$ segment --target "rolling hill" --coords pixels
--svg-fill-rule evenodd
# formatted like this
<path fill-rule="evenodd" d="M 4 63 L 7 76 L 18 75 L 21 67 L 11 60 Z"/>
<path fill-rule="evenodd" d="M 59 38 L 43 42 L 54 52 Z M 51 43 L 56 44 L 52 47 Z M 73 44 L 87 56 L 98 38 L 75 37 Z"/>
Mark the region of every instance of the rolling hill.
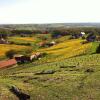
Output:
<path fill-rule="evenodd" d="M 47 55 L 42 58 L 31 63 L 29 63 L 19 64 L 19 65 L 4 69 L 0 69 L 0 100 L 18 100 L 18 96 L 17 96 L 11 91 L 10 90 L 12 86 L 19 88 L 22 92 L 30 95 L 30 100 L 100 100 L 100 54 L 96 54 L 96 49 L 99 43 L 94 42 L 83 44 L 82 45 L 83 40 L 79 39 L 75 39 L 69 40 L 65 38 L 67 37 L 63 37 L 59 39 L 56 40 L 61 42 L 51 47 L 45 48 L 39 48 L 32 52 L 45 52 Z"/>

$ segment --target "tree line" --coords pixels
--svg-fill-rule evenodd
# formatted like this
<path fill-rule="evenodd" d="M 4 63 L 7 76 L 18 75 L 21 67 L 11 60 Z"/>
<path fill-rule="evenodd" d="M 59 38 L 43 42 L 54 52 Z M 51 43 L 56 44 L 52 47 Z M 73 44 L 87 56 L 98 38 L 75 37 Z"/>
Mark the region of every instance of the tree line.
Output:
<path fill-rule="evenodd" d="M 30 36 L 34 34 L 46 34 L 50 33 L 53 35 L 51 36 L 60 35 L 64 35 L 62 36 L 71 34 L 76 33 L 77 34 L 81 32 L 85 32 L 86 34 L 91 33 L 93 33 L 97 35 L 100 35 L 100 28 L 92 27 L 79 27 L 77 28 L 65 28 L 67 29 L 63 28 L 58 28 L 51 30 L 39 31 L 41 30 L 16 30 L 4 29 L 0 29 L 0 37 L 4 37 L 4 38 L 8 36 L 20 35 L 21 36 Z"/>

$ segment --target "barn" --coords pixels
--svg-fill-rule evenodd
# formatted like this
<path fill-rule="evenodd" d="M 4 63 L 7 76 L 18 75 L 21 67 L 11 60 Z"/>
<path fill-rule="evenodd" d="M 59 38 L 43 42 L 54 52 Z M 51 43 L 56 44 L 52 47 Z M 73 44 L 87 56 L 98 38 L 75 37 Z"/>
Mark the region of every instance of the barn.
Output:
<path fill-rule="evenodd" d="M 29 62 L 31 61 L 29 56 L 21 55 L 15 55 L 14 58 L 18 63 L 22 63 Z"/>

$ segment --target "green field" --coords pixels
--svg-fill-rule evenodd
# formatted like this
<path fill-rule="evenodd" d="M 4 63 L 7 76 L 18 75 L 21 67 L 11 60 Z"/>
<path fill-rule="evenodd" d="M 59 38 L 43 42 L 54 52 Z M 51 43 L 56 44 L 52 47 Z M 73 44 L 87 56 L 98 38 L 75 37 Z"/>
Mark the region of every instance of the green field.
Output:
<path fill-rule="evenodd" d="M 91 98 L 93 98 L 93 100 L 99 100 L 100 98 L 100 89 L 99 91 L 100 83 L 100 55 L 94 54 L 92 55 L 87 55 L 80 57 L 69 58 L 69 59 L 59 62 L 51 63 L 35 66 L 32 64 L 28 64 L 22 65 L 18 67 L 11 68 L 0 71 L 0 87 L 2 87 L 0 92 L 1 92 L 0 94 L 2 94 L 1 99 L 5 98 L 9 100 L 15 98 L 15 97 L 10 91 L 9 93 L 9 88 L 13 85 L 15 85 L 23 91 L 30 94 L 32 100 L 40 100 L 38 99 L 45 100 L 52 100 L 52 98 L 55 100 L 70 100 L 75 99 L 88 100 Z M 55 70 L 55 74 L 35 75 L 35 73 L 43 71 L 44 70 Z M 88 69 L 90 69 L 90 72 L 87 72 Z M 61 66 L 64 66 L 64 68 L 61 68 Z M 77 66 L 75 67 L 70 67 L 72 66 Z M 17 98 L 15 99 L 17 100 Z"/>

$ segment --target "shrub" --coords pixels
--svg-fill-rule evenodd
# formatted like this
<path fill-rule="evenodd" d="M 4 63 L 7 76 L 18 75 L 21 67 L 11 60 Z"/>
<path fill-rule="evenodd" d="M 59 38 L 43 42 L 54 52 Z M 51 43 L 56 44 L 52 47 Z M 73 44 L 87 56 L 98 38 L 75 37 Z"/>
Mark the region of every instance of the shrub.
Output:
<path fill-rule="evenodd" d="M 19 43 L 11 41 L 10 44 L 20 45 L 27 46 L 31 46 L 31 43 Z"/>
<path fill-rule="evenodd" d="M 17 52 L 14 50 L 10 50 L 6 52 L 6 57 L 12 59 L 13 57 Z"/>
<path fill-rule="evenodd" d="M 35 73 L 35 75 L 39 75 L 46 74 L 53 74 L 57 71 L 53 70 L 48 70 L 44 71 L 43 69 L 43 71 Z"/>
<path fill-rule="evenodd" d="M 53 31 L 51 36 L 53 37 L 51 38 L 57 38 L 61 37 L 61 32 L 59 31 Z"/>
<path fill-rule="evenodd" d="M 100 53 L 100 43 L 96 51 L 96 53 Z"/>
<path fill-rule="evenodd" d="M 96 35 L 92 33 L 91 33 L 87 36 L 86 40 L 90 42 L 92 42 L 96 40 Z"/>
<path fill-rule="evenodd" d="M 92 73 L 90 72 L 94 72 L 94 69 L 90 68 L 88 68 L 88 70 L 87 68 L 85 72 Z"/>

